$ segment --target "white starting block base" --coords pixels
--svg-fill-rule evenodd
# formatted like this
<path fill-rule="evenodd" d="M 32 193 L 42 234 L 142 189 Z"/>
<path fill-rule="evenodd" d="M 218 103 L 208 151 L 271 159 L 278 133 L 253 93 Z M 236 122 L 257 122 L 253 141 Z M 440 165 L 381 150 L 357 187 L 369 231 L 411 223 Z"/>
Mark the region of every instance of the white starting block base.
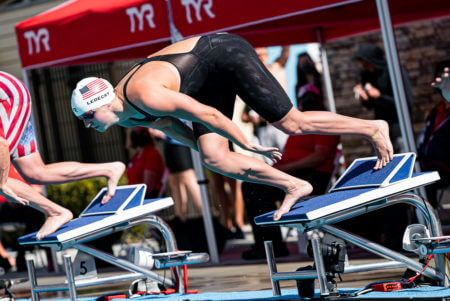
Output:
<path fill-rule="evenodd" d="M 118 232 L 137 225 L 146 224 L 154 227 L 160 231 L 164 239 L 168 252 L 175 252 L 177 248 L 174 234 L 164 220 L 154 215 L 155 212 L 173 205 L 172 198 L 144 199 L 146 187 L 144 184 L 134 185 L 118 186 L 113 198 L 103 206 L 100 202 L 107 190 L 103 188 L 86 208 L 79 217 L 63 225 L 54 233 L 41 240 L 36 240 L 36 232 L 20 237 L 18 242 L 23 245 L 36 245 L 52 247 L 60 251 L 69 248 L 73 248 L 83 253 L 74 261 L 77 266 L 74 267 L 70 255 L 64 255 L 63 260 L 67 278 L 67 283 L 48 285 L 38 285 L 33 260 L 27 260 L 28 274 L 30 282 L 33 301 L 39 300 L 39 292 L 62 291 L 69 291 L 71 300 L 77 300 L 76 288 L 78 288 L 120 281 L 127 281 L 142 278 L 149 278 L 172 288 L 177 288 L 177 292 L 184 293 L 185 289 L 183 281 L 176 281 L 183 278 L 184 274 L 179 265 L 193 264 L 210 261 L 207 253 L 184 253 L 176 258 L 161 255 L 159 260 L 166 263 L 161 264 L 161 268 L 172 267 L 170 277 L 166 278 L 154 272 L 148 267 L 144 267 L 132 262 L 95 249 L 82 244 L 100 238 L 112 233 Z M 100 278 L 96 275 L 95 269 L 94 257 L 126 270 L 132 273 Z M 170 258 L 170 262 L 164 258 Z"/>
<path fill-rule="evenodd" d="M 411 153 L 397 154 L 388 165 L 379 171 L 374 171 L 375 157 L 359 159 L 354 162 L 330 190 L 327 194 L 300 202 L 293 206 L 290 212 L 285 215 L 278 221 L 273 221 L 273 215 L 275 211 L 264 214 L 255 218 L 255 224 L 263 226 L 288 226 L 295 227 L 302 233 L 310 231 L 311 240 L 314 256 L 315 270 L 278 273 L 273 253 L 272 242 L 265 242 L 266 253 L 270 274 L 271 283 L 274 296 L 281 296 L 279 281 L 284 280 L 297 280 L 318 278 L 321 296 L 325 297 L 339 293 L 332 291 L 328 285 L 323 257 L 321 253 L 321 231 L 328 233 L 384 258 L 389 261 L 369 265 L 345 266 L 344 273 L 350 273 L 390 268 L 407 267 L 417 272 L 423 270 L 423 265 L 398 252 L 394 251 L 356 235 L 342 230 L 332 226 L 332 224 L 395 204 L 404 203 L 414 206 L 422 216 L 432 236 L 442 236 L 441 226 L 431 206 L 424 200 L 418 196 L 408 192 L 416 188 L 435 182 L 440 179 L 437 172 L 414 174 L 412 172 L 415 161 L 415 154 Z M 422 273 L 435 280 L 442 286 L 449 287 L 449 263 L 444 254 L 436 254 L 434 258 L 435 262 L 435 268 L 428 267 Z"/>

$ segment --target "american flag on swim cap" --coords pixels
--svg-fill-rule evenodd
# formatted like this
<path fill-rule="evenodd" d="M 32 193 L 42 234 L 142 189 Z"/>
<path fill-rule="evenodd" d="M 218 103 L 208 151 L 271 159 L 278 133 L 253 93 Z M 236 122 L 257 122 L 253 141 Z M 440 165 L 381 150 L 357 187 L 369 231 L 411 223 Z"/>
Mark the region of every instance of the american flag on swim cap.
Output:
<path fill-rule="evenodd" d="M 85 100 L 107 89 L 107 85 L 105 83 L 102 79 L 98 78 L 79 89 L 79 91 L 82 96 L 83 100 Z"/>
<path fill-rule="evenodd" d="M 8 141 L 10 154 L 13 154 L 17 147 L 31 116 L 31 98 L 24 84 L 18 79 L 12 75 L 5 72 L 0 71 L 0 136 Z"/>

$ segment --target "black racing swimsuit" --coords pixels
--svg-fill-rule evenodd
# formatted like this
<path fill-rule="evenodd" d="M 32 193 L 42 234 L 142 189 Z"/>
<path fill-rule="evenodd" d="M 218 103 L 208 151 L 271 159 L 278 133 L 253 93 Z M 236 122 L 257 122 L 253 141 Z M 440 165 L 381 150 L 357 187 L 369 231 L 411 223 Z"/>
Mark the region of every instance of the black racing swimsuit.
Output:
<path fill-rule="evenodd" d="M 128 78 L 124 85 L 123 92 L 124 98 L 139 112 L 146 117 L 142 119 L 131 119 L 135 121 L 153 121 L 160 118 L 147 113 L 128 100 L 126 93 L 126 88 L 129 81 L 136 71 L 146 63 L 152 61 L 165 61 L 171 63 L 177 68 L 181 79 L 180 92 L 190 96 L 202 103 L 215 108 L 231 119 L 233 115 L 234 106 L 236 95 L 240 96 L 244 102 L 269 122 L 279 121 L 286 115 L 293 106 L 289 98 L 281 86 L 259 59 L 252 46 L 245 39 L 233 34 L 214 34 L 206 36 L 201 36 L 196 45 L 190 52 L 164 55 L 147 58 L 133 67 L 139 66 Z M 193 123 L 195 137 L 212 132 L 207 127 L 201 124 Z"/>

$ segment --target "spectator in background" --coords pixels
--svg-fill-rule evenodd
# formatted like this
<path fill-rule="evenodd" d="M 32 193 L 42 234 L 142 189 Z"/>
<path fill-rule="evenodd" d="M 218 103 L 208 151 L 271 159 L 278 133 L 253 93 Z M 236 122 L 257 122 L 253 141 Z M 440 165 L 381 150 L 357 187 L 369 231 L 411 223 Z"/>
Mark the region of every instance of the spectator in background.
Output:
<path fill-rule="evenodd" d="M 138 127 L 136 128 L 132 128 L 129 132 L 129 148 L 135 151 L 135 152 L 128 164 L 126 173 L 128 181 L 128 184 L 138 184 L 143 183 L 147 185 L 146 198 L 156 198 L 159 194 L 162 188 L 162 181 L 165 168 L 163 159 L 160 153 L 155 147 L 154 141 L 147 128 Z"/>
<path fill-rule="evenodd" d="M 298 105 L 302 104 L 301 97 L 305 102 L 307 97 L 320 98 L 320 103 L 322 103 L 322 97 L 323 93 L 322 90 L 321 75 L 317 70 L 314 62 L 307 52 L 298 55 L 297 68 L 297 83 L 295 88 L 297 101 Z M 306 93 L 310 91 L 313 93 Z"/>
<path fill-rule="evenodd" d="M 427 194 L 428 200 L 433 207 L 437 209 L 439 207 L 438 190 L 443 189 L 450 186 L 450 158 L 449 154 L 450 150 L 450 90 L 449 69 L 443 67 L 450 66 L 450 61 L 445 61 L 437 66 L 435 74 L 435 80 L 432 85 L 438 90 L 441 97 L 440 101 L 428 114 L 421 138 L 418 144 L 418 156 L 421 167 L 423 171 L 438 171 L 440 176 L 439 181 L 425 187 Z"/>
<path fill-rule="evenodd" d="M 162 147 L 164 160 L 166 166 L 169 171 L 168 181 L 172 197 L 174 201 L 175 219 L 175 223 L 182 222 L 186 222 L 187 218 L 187 204 L 189 196 L 191 197 L 199 213 L 202 213 L 202 207 L 200 189 L 194 169 L 190 149 L 182 144 L 171 138 L 166 135 L 162 131 L 150 128 L 146 128 L 153 137 L 162 143 Z"/>
<path fill-rule="evenodd" d="M 170 173 L 169 174 L 169 182 L 172 198 L 174 199 L 175 215 L 181 222 L 186 222 L 187 218 L 187 203 L 190 196 L 198 212 L 202 213 L 202 207 L 200 189 L 194 169 L 191 154 L 190 148 L 180 144 L 168 137 L 164 137 L 166 138 L 163 143 L 163 149 L 165 161 Z"/>
<path fill-rule="evenodd" d="M 337 147 L 340 141 L 339 136 L 319 135 L 289 136 L 285 146 L 282 159 L 274 167 L 296 177 L 304 179 L 311 183 L 313 188 L 312 195 L 319 195 L 325 193 L 333 171 Z M 247 182 L 243 182 L 243 193 L 248 217 L 251 224 L 255 240 L 255 244 L 248 250 L 242 253 L 243 259 L 258 259 L 265 258 L 264 241 L 270 239 L 273 243 L 275 256 L 285 256 L 290 253 L 282 239 L 280 229 L 276 227 L 257 227 L 254 222 L 254 217 L 276 209 L 276 202 L 284 199 L 284 192 L 276 187 Z M 298 106 L 302 111 L 319 110 L 325 110 L 322 103 L 322 98 L 318 88 L 313 82 L 320 83 L 320 77 L 312 62 L 299 63 L 298 78 L 302 80 L 302 84 L 298 85 Z"/>
<path fill-rule="evenodd" d="M 246 237 L 242 229 L 244 225 L 244 204 L 240 181 L 215 172 L 211 172 L 211 177 L 213 181 L 215 194 L 219 203 L 219 209 L 221 217 L 221 221 L 225 229 L 227 239 L 242 239 Z M 233 223 L 232 214 L 234 217 L 234 232 L 233 229 Z M 230 147 L 235 146 L 230 143 Z"/>
<path fill-rule="evenodd" d="M 387 63 L 384 57 L 383 50 L 375 44 L 367 43 L 363 43 L 358 50 L 355 57 L 359 62 L 361 66 L 360 78 L 361 82 L 354 87 L 355 98 L 361 101 L 363 106 L 374 111 L 375 119 L 381 119 L 388 122 L 390 130 L 390 136 L 394 149 L 394 153 L 403 152 L 404 148 L 392 88 Z M 403 78 L 405 90 L 409 108 L 411 108 L 413 101 L 410 82 L 406 72 L 402 67 Z"/>

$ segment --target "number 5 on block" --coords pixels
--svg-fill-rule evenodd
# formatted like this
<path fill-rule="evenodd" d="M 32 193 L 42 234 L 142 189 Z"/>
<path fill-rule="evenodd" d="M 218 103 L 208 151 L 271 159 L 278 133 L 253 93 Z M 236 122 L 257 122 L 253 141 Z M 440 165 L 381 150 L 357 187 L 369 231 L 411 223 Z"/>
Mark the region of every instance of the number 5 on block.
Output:
<path fill-rule="evenodd" d="M 94 257 L 79 251 L 78 251 L 73 264 L 74 277 L 76 281 L 77 280 L 95 278 L 97 277 L 97 272 Z"/>

